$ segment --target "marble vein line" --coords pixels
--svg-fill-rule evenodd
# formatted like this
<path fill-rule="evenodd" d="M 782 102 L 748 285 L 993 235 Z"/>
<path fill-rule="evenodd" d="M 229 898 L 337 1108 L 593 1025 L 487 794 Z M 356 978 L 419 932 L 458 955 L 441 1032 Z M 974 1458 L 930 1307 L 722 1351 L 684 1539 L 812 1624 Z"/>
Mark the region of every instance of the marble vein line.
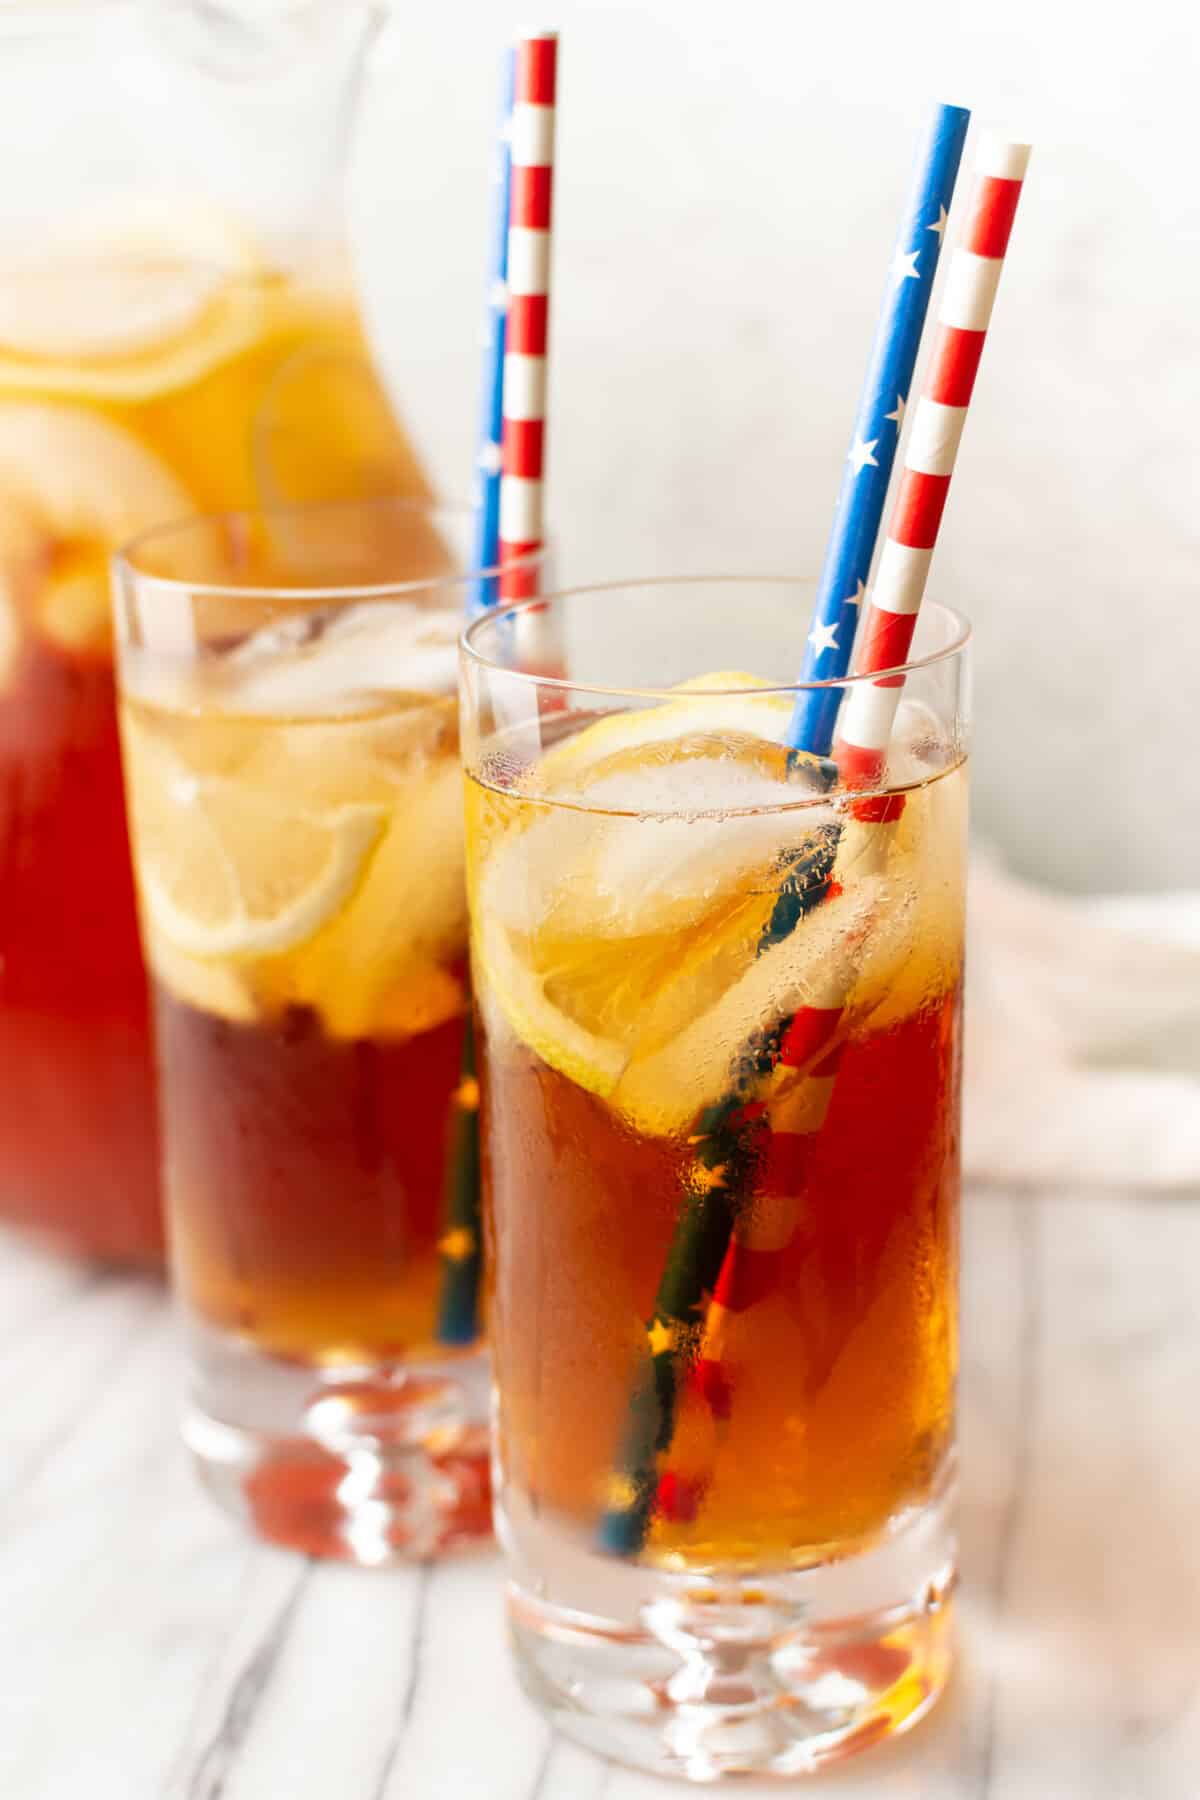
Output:
<path fill-rule="evenodd" d="M 408 1675 L 401 1703 L 398 1723 L 385 1748 L 378 1777 L 370 1800 L 384 1800 L 398 1757 L 403 1738 L 413 1716 L 420 1680 L 431 1576 L 431 1565 L 423 1564 L 419 1571 L 413 1618 Z"/>
<path fill-rule="evenodd" d="M 185 1790 L 187 1800 L 220 1800 L 226 1790 L 229 1774 L 253 1726 L 255 1717 L 267 1693 L 313 1573 L 313 1563 L 304 1563 L 289 1593 L 244 1664 L 232 1687 L 220 1725 L 208 1744 L 202 1749 Z"/>
<path fill-rule="evenodd" d="M 0 1492 L 0 1502 L 13 1503 L 23 1489 L 30 1489 L 68 1446 L 79 1421 L 85 1418 L 96 1403 L 96 1397 L 109 1391 L 114 1373 L 128 1362 L 138 1344 L 158 1318 L 158 1305 L 147 1293 L 126 1329 L 120 1332 L 108 1355 L 92 1366 L 91 1375 L 76 1405 L 65 1419 L 61 1414 L 51 1420 L 48 1431 L 29 1455 L 17 1466 L 14 1477 Z M 99 1289 L 117 1281 L 117 1276 L 98 1278 L 95 1287 Z"/>
<path fill-rule="evenodd" d="M 1016 1195 L 1020 1278 L 1020 1319 L 1017 1348 L 1017 1400 L 1011 1481 L 999 1525 L 991 1590 L 995 1621 L 1002 1618 L 1010 1602 L 1019 1538 L 1028 1505 L 1035 1438 L 1035 1415 L 1042 1336 L 1039 1299 L 1040 1252 L 1038 1216 L 1033 1192 Z M 977 1800 L 990 1800 L 995 1777 L 1000 1695 L 998 1674 L 993 1673 L 988 1686 Z"/>
<path fill-rule="evenodd" d="M 559 1743 L 554 1733 L 550 1732 L 547 1736 L 546 1743 L 536 1771 L 534 1782 L 529 1794 L 529 1800 L 552 1800 L 547 1782 Z"/>
<path fill-rule="evenodd" d="M 568 1743 L 550 1730 L 527 1800 L 585 1800 L 584 1789 L 579 1786 L 579 1772 L 582 1767 L 592 1779 L 586 1783 L 586 1800 L 602 1800 L 622 1777 L 636 1784 L 638 1792 L 673 1793 L 678 1784 L 674 1781 L 659 1783 L 652 1777 L 633 1771 L 617 1768 L 573 1744 Z"/>

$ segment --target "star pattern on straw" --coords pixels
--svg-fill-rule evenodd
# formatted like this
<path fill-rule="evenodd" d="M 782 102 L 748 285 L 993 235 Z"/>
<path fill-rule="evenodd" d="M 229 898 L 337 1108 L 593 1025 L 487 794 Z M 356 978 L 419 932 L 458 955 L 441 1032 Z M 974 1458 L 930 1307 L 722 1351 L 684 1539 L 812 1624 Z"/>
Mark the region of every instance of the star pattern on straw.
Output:
<path fill-rule="evenodd" d="M 916 266 L 920 250 L 914 250 L 907 252 L 897 252 L 890 267 L 890 271 L 894 279 L 898 282 L 908 279 L 920 280 L 921 276 Z"/>
<path fill-rule="evenodd" d="M 492 440 L 482 446 L 477 459 L 479 469 L 486 475 L 491 476 L 500 475 L 502 468 L 502 446 Z"/>
<path fill-rule="evenodd" d="M 509 297 L 509 291 L 507 282 L 501 278 L 496 278 L 491 283 L 488 290 L 488 302 L 494 311 L 505 311 L 508 305 Z"/>
<path fill-rule="evenodd" d="M 480 1102 L 480 1091 L 477 1078 L 467 1075 L 462 1078 L 453 1096 L 454 1102 L 461 1111 L 474 1112 L 478 1111 Z"/>
<path fill-rule="evenodd" d="M 605 1509 L 616 1512 L 626 1512 L 633 1508 L 638 1498 L 636 1485 L 630 1477 L 621 1473 L 615 1472 L 609 1476 L 604 1488 Z"/>
<path fill-rule="evenodd" d="M 725 1187 L 727 1178 L 727 1165 L 722 1163 L 711 1166 L 698 1161 L 693 1167 L 691 1174 L 691 1181 L 694 1188 L 702 1194 L 707 1194 Z"/>
<path fill-rule="evenodd" d="M 948 215 L 945 206 L 939 206 L 939 217 L 937 221 L 927 226 L 927 230 L 935 233 L 938 237 L 940 242 L 944 242 L 944 234 L 947 223 Z"/>
<path fill-rule="evenodd" d="M 813 647 L 815 655 L 818 658 L 827 651 L 836 651 L 838 647 L 835 624 L 815 622 L 812 630 L 809 634 L 808 641 Z"/>
<path fill-rule="evenodd" d="M 865 597 L 865 585 L 863 581 L 859 580 L 856 587 L 856 592 L 852 595 L 846 597 L 843 604 L 856 608 L 860 607 L 862 602 Z"/>
<path fill-rule="evenodd" d="M 460 1226 L 447 1233 L 439 1242 L 438 1247 L 442 1255 L 450 1262 L 464 1262 L 476 1253 L 477 1243 L 475 1234 L 469 1227 Z"/>
<path fill-rule="evenodd" d="M 867 465 L 879 467 L 874 451 L 878 443 L 878 438 L 866 442 L 856 434 L 848 458 L 853 465 L 856 473 L 860 473 Z"/>
<path fill-rule="evenodd" d="M 906 401 L 904 396 L 897 394 L 895 410 L 883 416 L 887 421 L 894 422 L 897 428 L 897 434 L 901 430 L 906 407 Z"/>
<path fill-rule="evenodd" d="M 652 1356 L 656 1357 L 660 1355 L 673 1353 L 676 1347 L 676 1334 L 673 1326 L 661 1318 L 656 1317 L 651 1322 L 646 1332 L 647 1342 Z"/>

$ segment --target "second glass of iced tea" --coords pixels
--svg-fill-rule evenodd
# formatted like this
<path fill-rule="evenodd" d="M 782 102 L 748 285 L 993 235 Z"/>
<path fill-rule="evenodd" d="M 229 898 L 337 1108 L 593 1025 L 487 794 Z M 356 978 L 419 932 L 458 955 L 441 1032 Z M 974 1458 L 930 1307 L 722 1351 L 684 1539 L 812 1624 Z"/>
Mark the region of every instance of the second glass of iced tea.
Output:
<path fill-rule="evenodd" d="M 795 1773 L 902 1729 L 929 1706 L 947 1680 L 955 1551 L 953 1527 L 960 1023 L 966 746 L 965 627 L 955 614 L 928 604 L 914 645 L 884 777 L 870 792 L 846 787 L 833 762 L 788 751 L 797 627 L 812 611 L 809 583 L 719 579 L 631 584 L 549 598 L 565 649 L 566 677 L 542 679 L 519 665 L 522 609 L 479 620 L 465 637 L 463 722 L 473 963 L 481 1033 L 482 1122 L 500 1534 L 509 1555 L 511 1627 L 523 1680 L 564 1732 L 639 1766 L 702 1780 L 739 1772 Z"/>
<path fill-rule="evenodd" d="M 142 933 L 153 989 L 172 1262 L 190 1332 L 191 1390 L 184 1431 L 208 1485 L 266 1535 L 311 1551 L 371 1563 L 432 1551 L 488 1527 L 470 1130 L 476 1086 L 461 1057 L 468 988 L 454 649 L 470 587 L 468 517 L 415 504 L 372 502 L 222 515 L 155 530 L 136 542 L 115 566 L 121 729 Z"/>

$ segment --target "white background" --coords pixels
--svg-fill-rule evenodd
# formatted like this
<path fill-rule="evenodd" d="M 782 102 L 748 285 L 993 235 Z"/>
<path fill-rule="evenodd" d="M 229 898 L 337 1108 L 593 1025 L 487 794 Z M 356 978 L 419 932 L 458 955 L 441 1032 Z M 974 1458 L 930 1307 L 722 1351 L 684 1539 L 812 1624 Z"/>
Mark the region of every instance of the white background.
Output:
<path fill-rule="evenodd" d="M 1200 882 L 1196 756 L 1200 686 L 1200 213 L 1195 124 L 1200 56 L 1195 7 L 1158 0 L 1117 11 L 1072 0 L 1008 0 L 1001 7 L 933 0 L 835 5 L 659 0 L 633 5 L 564 3 L 536 22 L 562 30 L 549 461 L 550 509 L 572 579 L 713 567 L 791 570 L 818 562 L 922 110 L 934 98 L 972 106 L 977 121 L 1036 144 L 930 589 L 968 612 L 977 625 L 977 822 L 1020 869 L 1069 888 L 1140 889 Z M 356 168 L 354 220 L 374 324 L 402 408 L 448 493 L 465 489 L 474 442 L 487 171 L 499 49 L 512 20 L 505 7 L 467 1 L 403 9 L 377 69 Z"/>

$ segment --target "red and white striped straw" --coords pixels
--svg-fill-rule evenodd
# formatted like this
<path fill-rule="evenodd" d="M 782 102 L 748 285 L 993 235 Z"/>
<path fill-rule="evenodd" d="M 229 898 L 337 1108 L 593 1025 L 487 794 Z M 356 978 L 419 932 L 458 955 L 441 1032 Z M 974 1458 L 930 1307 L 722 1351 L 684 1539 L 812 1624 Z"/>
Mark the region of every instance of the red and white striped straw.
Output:
<path fill-rule="evenodd" d="M 908 655 L 1030 152 L 1028 145 L 984 138 L 977 151 L 974 186 L 960 245 L 953 254 L 939 310 L 937 334 L 903 462 L 902 476 L 861 634 L 856 674 L 896 670 Z M 795 1015 L 783 1040 L 776 1068 L 756 1097 L 768 1116 L 770 1135 L 750 1204 L 742 1208 L 709 1306 L 692 1382 L 692 1392 L 718 1427 L 730 1412 L 732 1381 L 725 1354 L 731 1320 L 777 1288 L 781 1265 L 800 1222 L 808 1168 L 833 1095 L 842 1048 L 838 1033 L 860 959 L 855 945 L 844 943 L 816 969 L 807 1002 Z M 904 677 L 883 673 L 878 681 L 852 682 L 833 752 L 846 785 L 862 788 L 880 783 Z M 839 843 L 838 867 L 852 867 L 855 882 L 883 870 L 904 796 L 879 794 L 854 802 Z M 663 1516 L 683 1521 L 696 1515 L 709 1473 L 668 1468 L 660 1480 L 658 1507 Z"/>
<path fill-rule="evenodd" d="M 536 575 L 527 569 L 505 573 L 502 565 L 542 546 L 544 535 L 543 494 L 547 377 L 547 350 L 551 263 L 551 232 L 558 40 L 555 32 L 523 33 L 516 42 L 514 96 L 511 132 L 511 176 L 507 276 L 509 296 L 503 382 L 502 461 L 499 514 L 500 594 L 507 601 L 528 597 L 535 589 Z"/>
<path fill-rule="evenodd" d="M 907 661 L 1030 153 L 1030 146 L 985 137 L 977 150 L 974 185 L 962 238 L 952 257 L 937 316 L 937 333 L 905 450 L 900 484 L 860 633 L 855 673 L 896 669 Z M 852 685 L 843 709 L 833 753 L 843 779 L 851 786 L 873 786 L 881 777 L 904 678 L 894 675 Z"/>

